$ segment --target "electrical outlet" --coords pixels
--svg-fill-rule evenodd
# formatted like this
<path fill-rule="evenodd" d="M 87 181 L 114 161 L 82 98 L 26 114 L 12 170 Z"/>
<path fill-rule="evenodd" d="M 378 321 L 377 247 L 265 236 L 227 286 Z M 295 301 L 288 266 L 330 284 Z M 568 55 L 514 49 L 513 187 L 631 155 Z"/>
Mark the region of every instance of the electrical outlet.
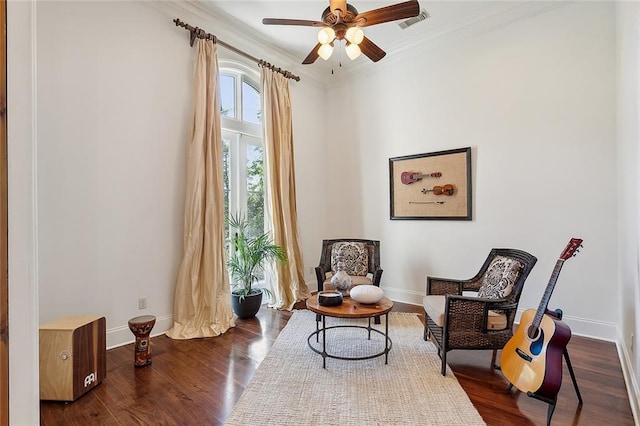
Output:
<path fill-rule="evenodd" d="M 147 307 L 147 301 L 146 297 L 140 297 L 138 300 L 138 309 L 141 310 L 146 309 Z"/>

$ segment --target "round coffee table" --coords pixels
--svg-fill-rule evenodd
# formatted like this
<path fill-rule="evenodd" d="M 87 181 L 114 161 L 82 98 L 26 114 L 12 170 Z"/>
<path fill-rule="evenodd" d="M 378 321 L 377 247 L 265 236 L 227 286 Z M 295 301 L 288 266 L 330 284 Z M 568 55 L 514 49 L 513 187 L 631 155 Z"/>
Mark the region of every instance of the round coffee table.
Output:
<path fill-rule="evenodd" d="M 344 298 L 343 303 L 337 306 L 323 306 L 318 304 L 317 294 L 310 297 L 306 300 L 307 309 L 317 314 L 321 317 L 322 327 L 320 328 L 318 319 L 316 322 L 316 330 L 308 336 L 308 344 L 311 349 L 323 357 L 323 368 L 326 368 L 326 358 L 330 358 L 346 360 L 360 360 L 369 359 L 385 355 L 385 364 L 388 364 L 388 354 L 392 346 L 392 342 L 388 334 L 388 314 L 391 310 L 393 306 L 393 302 L 385 296 L 377 304 L 362 304 L 348 297 Z M 370 340 L 372 331 L 384 336 L 385 340 L 385 347 L 383 351 L 372 355 L 353 357 L 345 357 L 327 353 L 326 348 L 326 331 L 337 328 L 360 328 L 368 330 L 368 339 Z M 326 327 L 325 317 L 346 318 L 368 318 L 368 326 L 352 325 L 337 325 Z M 385 331 L 383 332 L 371 326 L 371 318 L 385 315 Z M 320 334 L 322 334 L 322 351 L 312 346 L 311 339 L 315 336 L 318 343 Z"/>

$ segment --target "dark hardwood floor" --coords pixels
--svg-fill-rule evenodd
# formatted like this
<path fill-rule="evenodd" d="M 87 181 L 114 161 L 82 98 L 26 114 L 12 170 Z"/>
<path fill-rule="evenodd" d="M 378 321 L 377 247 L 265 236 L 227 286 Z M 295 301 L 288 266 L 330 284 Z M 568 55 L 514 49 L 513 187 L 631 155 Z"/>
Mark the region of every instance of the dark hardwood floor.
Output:
<path fill-rule="evenodd" d="M 41 401 L 41 425 L 127 425 L 131 424 L 154 425 L 216 425 L 224 422 L 258 366 L 292 313 L 263 308 L 255 319 L 238 320 L 235 328 L 216 338 L 176 341 L 160 335 L 152 338 L 153 365 L 137 369 L 133 367 L 133 344 L 107 351 L 107 377 L 99 386 L 70 404 Z M 567 346 L 584 402 L 580 407 L 566 367 L 552 425 L 630 425 L 634 423 L 615 344 L 574 336 Z M 513 390 L 507 390 L 508 383 L 500 372 L 491 368 L 491 351 L 451 351 L 448 356 L 448 361 L 460 383 L 488 425 L 546 425 L 547 404 Z M 421 307 L 396 303 L 393 311 L 423 313 Z"/>

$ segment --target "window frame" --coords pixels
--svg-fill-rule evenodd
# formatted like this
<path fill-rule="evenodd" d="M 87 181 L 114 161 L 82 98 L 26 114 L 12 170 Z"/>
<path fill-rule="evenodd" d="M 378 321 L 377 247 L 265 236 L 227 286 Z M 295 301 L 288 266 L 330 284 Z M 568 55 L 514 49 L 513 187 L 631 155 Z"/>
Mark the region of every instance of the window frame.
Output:
<path fill-rule="evenodd" d="M 235 78 L 234 97 L 234 116 L 224 116 L 220 113 L 222 136 L 223 141 L 229 141 L 229 166 L 228 175 L 229 181 L 228 214 L 247 213 L 248 192 L 246 187 L 247 177 L 247 150 L 250 145 L 261 147 L 264 162 L 264 145 L 262 124 L 247 122 L 242 119 L 243 113 L 243 83 L 245 83 L 257 92 L 261 98 L 259 79 L 260 75 L 257 69 L 248 66 L 234 61 L 220 60 L 219 75 L 230 75 Z M 266 222 L 263 229 L 267 230 Z"/>
<path fill-rule="evenodd" d="M 235 76 L 235 95 L 240 94 L 240 96 L 236 96 L 234 108 L 235 116 L 232 117 L 220 115 L 222 130 L 232 130 L 244 134 L 255 137 L 262 140 L 262 124 L 258 124 L 242 121 L 242 83 L 245 82 L 254 89 L 261 97 L 259 79 L 259 74 L 257 71 L 239 63 L 228 61 L 220 61 L 220 75 L 231 75 Z"/>

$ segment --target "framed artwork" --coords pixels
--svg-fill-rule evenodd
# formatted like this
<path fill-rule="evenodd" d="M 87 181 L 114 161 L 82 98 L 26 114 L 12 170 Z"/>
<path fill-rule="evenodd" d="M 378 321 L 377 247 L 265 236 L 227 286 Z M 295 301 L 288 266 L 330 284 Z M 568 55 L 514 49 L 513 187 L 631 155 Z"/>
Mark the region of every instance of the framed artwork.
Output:
<path fill-rule="evenodd" d="M 472 220 L 471 161 L 471 147 L 399 157 L 389 158 L 390 194 L 390 219 L 395 220 Z"/>

